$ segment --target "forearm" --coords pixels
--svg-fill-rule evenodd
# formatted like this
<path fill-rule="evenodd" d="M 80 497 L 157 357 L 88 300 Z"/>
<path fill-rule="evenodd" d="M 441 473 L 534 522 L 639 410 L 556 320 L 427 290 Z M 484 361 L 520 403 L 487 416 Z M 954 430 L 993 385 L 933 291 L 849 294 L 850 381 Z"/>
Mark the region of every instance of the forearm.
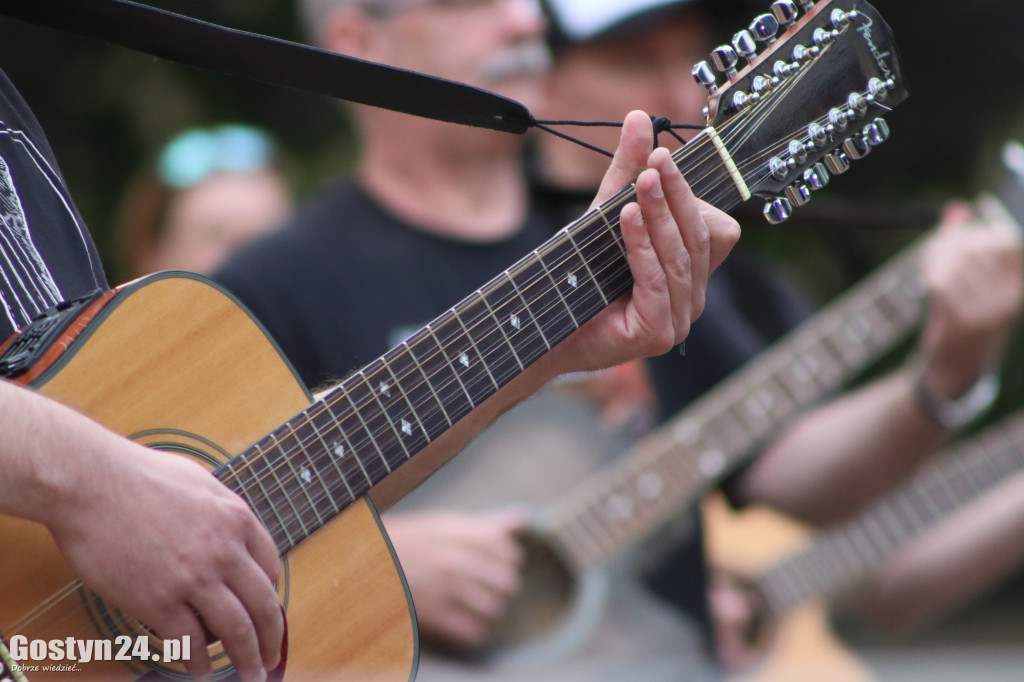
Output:
<path fill-rule="evenodd" d="M 908 473 L 923 459 L 948 440 L 951 433 L 922 412 L 913 395 L 914 378 L 910 369 L 904 369 L 837 399 L 799 419 L 760 456 L 739 481 L 737 492 L 742 501 L 767 504 L 812 523 L 827 523 L 843 518 Z"/>
<path fill-rule="evenodd" d="M 57 515 L 73 493 L 83 485 L 82 477 L 88 469 L 100 477 L 105 463 L 100 459 L 84 459 L 94 454 L 104 452 L 103 444 L 118 439 L 116 435 L 74 410 L 30 390 L 0 379 L 0 458 L 4 473 L 0 478 L 0 512 L 48 524 Z"/>
<path fill-rule="evenodd" d="M 853 600 L 858 611 L 889 630 L 906 630 L 918 627 L 972 600 L 1018 569 L 1024 561 L 1024 543 L 1019 541 L 1024 531 L 1024 476 L 1019 474 L 945 522 L 938 525 L 909 545 L 883 566 Z"/>

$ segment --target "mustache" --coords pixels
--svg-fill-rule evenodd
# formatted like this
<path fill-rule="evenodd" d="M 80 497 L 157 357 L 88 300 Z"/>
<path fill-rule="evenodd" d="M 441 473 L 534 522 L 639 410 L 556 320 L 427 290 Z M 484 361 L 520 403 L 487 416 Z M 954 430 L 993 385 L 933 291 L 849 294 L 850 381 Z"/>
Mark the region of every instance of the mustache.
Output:
<path fill-rule="evenodd" d="M 504 50 L 485 62 L 479 69 L 481 78 L 486 85 L 519 76 L 532 75 L 545 72 L 551 67 L 551 55 L 545 44 L 539 42 L 524 43 Z"/>

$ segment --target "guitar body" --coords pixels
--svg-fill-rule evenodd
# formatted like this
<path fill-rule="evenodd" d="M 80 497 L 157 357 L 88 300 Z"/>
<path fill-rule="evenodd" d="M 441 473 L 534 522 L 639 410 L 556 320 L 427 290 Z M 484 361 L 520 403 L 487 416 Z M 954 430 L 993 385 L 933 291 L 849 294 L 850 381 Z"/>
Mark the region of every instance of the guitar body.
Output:
<path fill-rule="evenodd" d="M 197 459 L 212 468 L 245 448 L 309 404 L 310 398 L 274 345 L 247 312 L 222 291 L 197 277 L 159 275 L 126 285 L 99 312 L 56 363 L 30 382 L 42 393 L 72 405 L 113 430 L 152 447 L 174 451 Z M 283 557 L 284 567 L 278 587 L 288 624 L 287 680 L 407 680 L 415 673 L 416 639 L 411 601 L 400 569 L 374 509 L 364 496 Z M 43 526 L 0 516 L 0 534 L 7 550 L 0 559 L 0 629 L 8 639 L 17 634 L 33 639 L 106 638 L 113 634 L 104 623 L 105 609 L 79 587 L 72 598 L 52 599 L 75 579 Z M 149 670 L 138 661 L 81 664 L 91 676 L 105 680 L 134 679 Z M 214 643 L 215 670 L 227 663 Z M 45 672 L 29 672 L 31 680 L 48 679 Z"/>
<path fill-rule="evenodd" d="M 874 679 L 864 666 L 838 642 L 830 630 L 826 605 L 819 603 L 810 603 L 792 612 L 783 622 L 776 624 L 775 639 L 764 661 L 749 670 L 731 677 L 731 682 L 817 682 L 821 680 L 832 682 L 870 682 Z M 751 575 L 800 546 L 809 537 L 806 529 L 776 513 L 758 507 L 740 512 L 731 511 L 721 495 L 710 495 L 704 505 L 708 551 L 712 565 L 743 575 Z"/>

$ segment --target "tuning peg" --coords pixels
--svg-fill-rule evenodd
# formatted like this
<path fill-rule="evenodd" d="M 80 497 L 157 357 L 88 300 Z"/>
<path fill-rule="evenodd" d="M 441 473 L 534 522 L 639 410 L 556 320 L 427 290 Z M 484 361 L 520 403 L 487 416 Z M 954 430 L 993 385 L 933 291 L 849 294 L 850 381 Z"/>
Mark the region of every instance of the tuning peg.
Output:
<path fill-rule="evenodd" d="M 734 78 L 738 74 L 735 66 L 738 60 L 738 56 L 736 50 L 730 45 L 721 45 L 713 50 L 710 56 L 713 64 L 718 71 L 724 74 L 730 79 Z"/>
<path fill-rule="evenodd" d="M 830 22 L 835 30 L 842 31 L 849 23 L 851 19 L 857 14 L 856 11 L 848 13 L 841 9 L 833 9 L 830 15 Z"/>
<path fill-rule="evenodd" d="M 696 82 L 707 90 L 713 96 L 718 90 L 716 82 L 716 78 L 709 64 L 705 61 L 701 61 L 692 68 L 692 74 Z"/>
<path fill-rule="evenodd" d="M 844 151 L 838 150 L 826 155 L 823 160 L 826 167 L 832 175 L 840 175 L 844 173 L 849 169 L 851 164 L 850 159 Z"/>
<path fill-rule="evenodd" d="M 791 0 L 777 0 L 771 4 L 771 10 L 775 18 L 787 29 L 795 23 L 799 15 L 798 9 L 795 2 Z"/>
<path fill-rule="evenodd" d="M 870 146 L 877 146 L 889 139 L 890 131 L 888 124 L 881 118 L 876 118 L 874 121 L 864 128 L 863 133 L 865 139 Z"/>
<path fill-rule="evenodd" d="M 819 190 L 827 186 L 830 179 L 829 173 L 824 165 L 820 162 L 815 164 L 804 172 L 803 177 L 804 183 L 812 190 Z"/>
<path fill-rule="evenodd" d="M 800 207 L 806 204 L 810 199 L 810 190 L 807 185 L 802 182 L 796 182 L 786 187 L 784 191 L 786 197 L 793 206 Z"/>
<path fill-rule="evenodd" d="M 792 213 L 792 207 L 788 199 L 784 197 L 777 197 L 764 205 L 763 213 L 769 223 L 773 225 L 778 224 L 788 219 Z"/>
<path fill-rule="evenodd" d="M 870 152 L 871 148 L 870 144 L 866 141 L 862 135 L 856 135 L 844 141 L 842 145 L 842 149 L 848 156 L 851 160 L 858 160 L 863 158 Z"/>
<path fill-rule="evenodd" d="M 764 42 L 769 45 L 775 42 L 775 37 L 779 28 L 779 22 L 772 14 L 762 14 L 754 19 L 750 25 L 749 30 L 757 42 Z"/>
<path fill-rule="evenodd" d="M 828 143 L 828 136 L 826 128 L 817 122 L 812 122 L 807 129 L 809 139 L 815 147 L 822 148 Z"/>
<path fill-rule="evenodd" d="M 732 45 L 736 52 L 741 56 L 749 63 L 755 61 L 757 56 L 755 40 L 749 30 L 744 29 L 733 36 Z"/>
<path fill-rule="evenodd" d="M 813 8 L 815 4 L 815 0 L 799 0 L 801 5 L 805 12 L 809 11 Z"/>

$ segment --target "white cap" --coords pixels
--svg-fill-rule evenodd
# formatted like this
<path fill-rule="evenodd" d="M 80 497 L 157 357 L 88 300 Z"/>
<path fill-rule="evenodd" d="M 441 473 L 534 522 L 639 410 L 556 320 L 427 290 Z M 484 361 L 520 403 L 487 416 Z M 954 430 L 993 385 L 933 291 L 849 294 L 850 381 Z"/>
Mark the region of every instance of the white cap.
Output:
<path fill-rule="evenodd" d="M 552 31 L 565 41 L 572 43 L 583 43 L 608 34 L 655 11 L 689 4 L 693 0 L 545 0 L 552 24 Z"/>

